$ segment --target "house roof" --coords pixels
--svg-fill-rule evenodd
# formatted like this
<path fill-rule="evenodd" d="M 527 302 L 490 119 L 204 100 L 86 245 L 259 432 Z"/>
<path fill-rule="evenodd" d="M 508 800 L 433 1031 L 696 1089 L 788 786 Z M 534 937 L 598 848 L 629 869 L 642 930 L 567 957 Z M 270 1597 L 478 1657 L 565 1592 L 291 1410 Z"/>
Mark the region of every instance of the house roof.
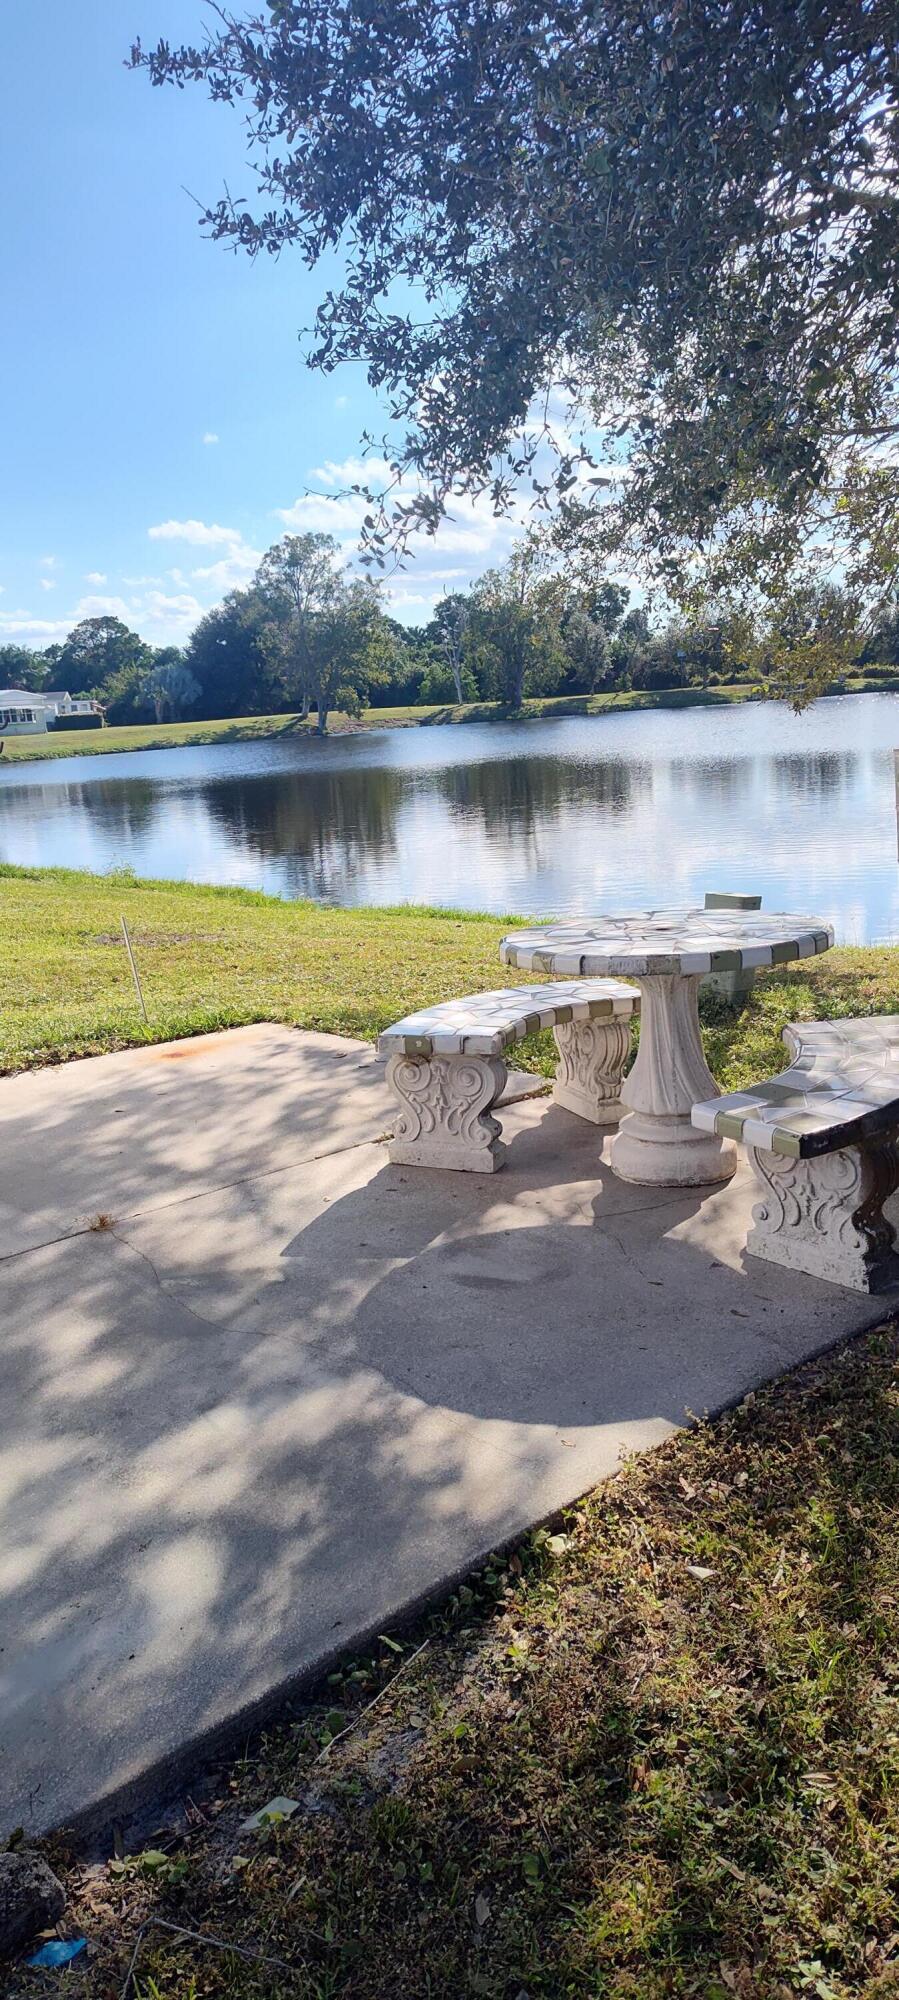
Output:
<path fill-rule="evenodd" d="M 46 698 L 43 694 L 38 694 L 30 690 L 12 688 L 14 689 L 0 690 L 0 702 L 6 706 L 27 706 L 44 705 Z"/>

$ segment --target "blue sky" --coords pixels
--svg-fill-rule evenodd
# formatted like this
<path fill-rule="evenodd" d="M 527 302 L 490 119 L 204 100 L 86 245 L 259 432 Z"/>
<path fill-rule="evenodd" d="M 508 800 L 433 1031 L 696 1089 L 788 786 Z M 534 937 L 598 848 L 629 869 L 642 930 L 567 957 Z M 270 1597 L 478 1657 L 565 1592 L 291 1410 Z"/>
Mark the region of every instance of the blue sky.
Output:
<path fill-rule="evenodd" d="M 251 264 L 203 238 L 189 193 L 212 201 L 226 180 L 234 193 L 254 193 L 239 116 L 193 90 L 156 90 L 123 66 L 133 38 L 196 39 L 205 17 L 201 0 L 42 0 L 5 9 L 0 117 L 0 183 L 4 192 L 4 310 L 0 318 L 0 638 L 40 645 L 62 636 L 80 616 L 111 609 L 156 644 L 183 640 L 202 611 L 251 574 L 262 550 L 289 529 L 330 528 L 350 555 L 355 544 L 353 507 L 338 498 L 366 426 L 379 430 L 379 413 L 360 367 L 322 378 L 304 369 L 297 336 L 336 267 L 309 274 L 297 259 Z M 506 554 L 514 530 L 493 520 L 486 502 L 457 515 L 390 586 L 391 607 L 404 621 L 424 619 L 444 586 L 454 588 Z"/>

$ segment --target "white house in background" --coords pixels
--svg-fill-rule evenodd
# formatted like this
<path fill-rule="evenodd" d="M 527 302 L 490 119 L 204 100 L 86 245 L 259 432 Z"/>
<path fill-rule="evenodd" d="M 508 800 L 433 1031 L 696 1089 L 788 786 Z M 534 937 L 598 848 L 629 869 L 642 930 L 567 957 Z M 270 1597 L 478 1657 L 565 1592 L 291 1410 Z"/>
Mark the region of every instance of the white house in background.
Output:
<path fill-rule="evenodd" d="M 41 697 L 46 707 L 49 719 L 60 721 L 75 715 L 103 714 L 100 703 L 86 697 L 71 697 L 68 692 L 43 690 Z"/>
<path fill-rule="evenodd" d="M 8 689 L 0 691 L 0 737 L 45 733 L 48 727 L 48 711 L 44 697 L 26 690 Z"/>

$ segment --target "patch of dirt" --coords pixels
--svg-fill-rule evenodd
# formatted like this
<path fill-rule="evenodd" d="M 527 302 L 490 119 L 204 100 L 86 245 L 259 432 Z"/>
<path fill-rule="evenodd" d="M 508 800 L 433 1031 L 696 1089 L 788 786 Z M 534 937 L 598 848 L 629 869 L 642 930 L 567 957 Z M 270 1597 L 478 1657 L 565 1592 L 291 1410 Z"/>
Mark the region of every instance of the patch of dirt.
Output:
<path fill-rule="evenodd" d="M 225 941 L 225 933 L 183 932 L 143 932 L 138 929 L 130 929 L 132 944 L 143 948 L 167 948 L 174 945 L 192 945 L 202 943 L 221 943 Z M 94 934 L 90 942 L 96 945 L 122 947 L 123 941 L 121 931 Z"/>
<path fill-rule="evenodd" d="M 204 1044 L 205 1038 L 198 1038 L 192 1042 L 187 1040 L 175 1047 L 162 1047 L 148 1049 L 148 1059 L 163 1062 L 185 1061 L 199 1058 L 205 1053 Z"/>

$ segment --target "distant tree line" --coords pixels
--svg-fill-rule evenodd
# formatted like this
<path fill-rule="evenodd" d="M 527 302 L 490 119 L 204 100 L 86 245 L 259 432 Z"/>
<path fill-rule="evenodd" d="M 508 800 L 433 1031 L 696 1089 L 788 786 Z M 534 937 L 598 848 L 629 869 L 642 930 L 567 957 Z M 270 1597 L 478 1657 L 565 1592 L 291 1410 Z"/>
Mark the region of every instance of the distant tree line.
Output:
<path fill-rule="evenodd" d="M 747 681 L 779 688 L 788 661 L 791 699 L 807 698 L 851 670 L 899 667 L 899 609 L 884 616 L 872 634 L 850 592 L 834 584 L 799 590 L 761 627 L 728 609 L 688 623 L 676 615 L 654 621 L 623 585 L 603 575 L 559 567 L 558 551 L 537 534 L 526 535 L 502 567 L 488 571 L 467 591 L 446 593 L 425 625 L 404 628 L 386 612 L 377 583 L 342 568 L 336 543 L 326 534 L 287 536 L 268 550 L 248 588 L 234 590 L 202 617 L 185 647 L 152 648 L 114 615 L 86 617 L 61 642 L 38 652 L 19 645 L 0 646 L 0 685 L 60 689 L 100 700 L 111 723 L 211 718 L 283 711 L 316 716 L 316 729 L 323 735 L 332 710 L 357 715 L 365 704 L 382 707 L 492 701 L 512 713 L 529 697 L 586 697 L 600 692 L 702 688 Z"/>

